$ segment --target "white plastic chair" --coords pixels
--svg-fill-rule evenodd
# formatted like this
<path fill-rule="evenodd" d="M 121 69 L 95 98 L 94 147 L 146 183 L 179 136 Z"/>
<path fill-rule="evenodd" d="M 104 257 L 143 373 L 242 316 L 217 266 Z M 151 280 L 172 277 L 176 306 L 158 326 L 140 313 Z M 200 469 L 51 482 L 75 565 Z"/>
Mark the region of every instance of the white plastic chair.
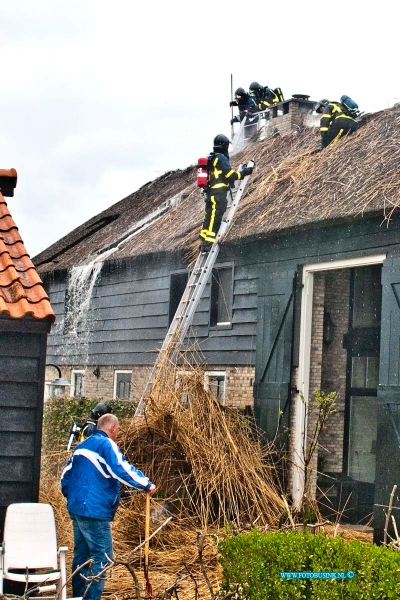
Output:
<path fill-rule="evenodd" d="M 8 506 L 6 513 L 4 528 L 3 544 L 0 548 L 0 594 L 3 594 L 3 583 L 4 579 L 41 586 L 49 584 L 56 584 L 58 597 L 62 600 L 66 600 L 66 546 L 57 547 L 57 538 L 53 508 L 50 504 L 40 503 L 16 503 Z"/>

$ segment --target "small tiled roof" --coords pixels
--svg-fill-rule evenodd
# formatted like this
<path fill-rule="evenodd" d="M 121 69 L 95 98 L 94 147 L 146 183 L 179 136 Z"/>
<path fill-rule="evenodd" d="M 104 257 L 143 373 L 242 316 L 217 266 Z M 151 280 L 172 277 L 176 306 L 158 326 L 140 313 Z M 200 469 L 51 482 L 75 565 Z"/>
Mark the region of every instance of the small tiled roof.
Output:
<path fill-rule="evenodd" d="M 25 248 L 17 227 L 9 212 L 7 204 L 0 189 L 0 316 L 7 316 L 14 319 L 29 317 L 42 320 L 48 319 L 54 322 L 55 315 L 36 269 L 31 260 Z M 11 188 L 15 188 L 17 177 L 16 169 L 4 170 L 0 169 L 0 177 L 5 178 L 10 178 Z"/>

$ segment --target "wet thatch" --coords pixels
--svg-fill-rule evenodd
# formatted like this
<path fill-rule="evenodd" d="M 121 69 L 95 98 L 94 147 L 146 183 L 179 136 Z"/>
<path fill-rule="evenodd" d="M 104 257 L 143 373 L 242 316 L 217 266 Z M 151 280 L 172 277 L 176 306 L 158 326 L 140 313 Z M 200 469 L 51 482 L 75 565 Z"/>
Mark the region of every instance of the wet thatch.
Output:
<path fill-rule="evenodd" d="M 301 228 L 346 220 L 359 219 L 371 214 L 382 214 L 382 222 L 390 220 L 399 205 L 400 175 L 400 106 L 396 104 L 393 108 L 363 117 L 358 132 L 321 152 L 318 128 L 308 128 L 252 144 L 232 160 L 233 167 L 250 159 L 255 159 L 256 168 L 244 195 L 233 225 L 226 239 L 235 243 L 246 238 L 261 238 L 295 228 Z M 41 272 L 68 268 L 120 241 L 132 226 L 170 198 L 180 196 L 180 203 L 144 230 L 120 245 L 119 250 L 111 256 L 111 260 L 145 255 L 160 252 L 185 251 L 196 245 L 204 209 L 203 201 L 195 182 L 195 169 L 192 165 L 183 171 L 169 173 L 148 184 L 75 230 L 35 258 L 35 263 Z"/>

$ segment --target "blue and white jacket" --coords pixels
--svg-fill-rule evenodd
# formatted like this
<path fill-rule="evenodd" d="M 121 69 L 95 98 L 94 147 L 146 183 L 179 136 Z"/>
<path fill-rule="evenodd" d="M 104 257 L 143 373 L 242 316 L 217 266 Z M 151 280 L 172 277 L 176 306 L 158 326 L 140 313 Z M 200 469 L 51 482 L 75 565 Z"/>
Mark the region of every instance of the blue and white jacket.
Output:
<path fill-rule="evenodd" d="M 78 445 L 63 471 L 61 478 L 62 493 L 67 499 L 67 507 L 70 512 L 82 516 L 111 521 L 118 507 L 120 499 L 120 482 L 139 490 L 149 490 L 152 482 L 126 460 L 115 442 L 109 438 L 105 432 L 97 430 L 91 436 Z"/>

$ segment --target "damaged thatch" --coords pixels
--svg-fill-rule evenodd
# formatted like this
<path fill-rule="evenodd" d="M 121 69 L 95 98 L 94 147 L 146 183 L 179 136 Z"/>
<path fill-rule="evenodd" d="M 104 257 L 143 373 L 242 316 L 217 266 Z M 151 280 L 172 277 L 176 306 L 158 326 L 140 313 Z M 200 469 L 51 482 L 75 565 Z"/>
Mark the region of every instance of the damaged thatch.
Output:
<path fill-rule="evenodd" d="M 392 217 L 400 202 L 400 106 L 396 105 L 391 109 L 364 116 L 356 133 L 321 152 L 318 128 L 309 128 L 255 143 L 232 159 L 233 166 L 250 159 L 255 159 L 256 168 L 243 197 L 226 240 L 235 243 L 246 238 L 269 236 L 291 229 L 353 219 L 360 219 L 369 214 L 381 214 L 384 222 Z M 123 240 L 118 249 L 108 260 L 119 259 L 161 252 L 184 251 L 196 244 L 204 210 L 204 204 L 195 182 L 195 167 L 189 167 L 185 170 L 169 173 L 148 184 L 75 230 L 35 258 L 39 272 L 69 268 Z M 128 239 L 132 227 L 170 198 L 178 198 L 176 205 L 147 227 Z"/>

